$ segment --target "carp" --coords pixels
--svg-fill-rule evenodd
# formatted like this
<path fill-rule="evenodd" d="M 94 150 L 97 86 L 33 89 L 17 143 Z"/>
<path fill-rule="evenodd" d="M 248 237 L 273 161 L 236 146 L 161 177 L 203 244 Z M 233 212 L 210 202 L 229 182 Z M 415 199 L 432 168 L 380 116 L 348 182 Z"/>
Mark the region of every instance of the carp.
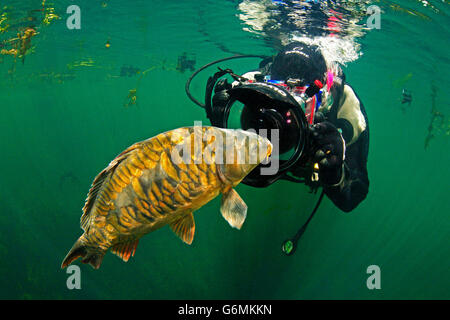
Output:
<path fill-rule="evenodd" d="M 65 268 L 78 258 L 82 258 L 81 262 L 89 264 L 94 268 L 98 269 L 108 249 L 126 262 L 134 255 L 139 241 L 141 237 L 166 225 L 187 244 L 192 244 L 196 227 L 192 213 L 222 193 L 220 212 L 231 226 L 240 229 L 247 216 L 247 206 L 234 189 L 257 165 L 268 159 L 272 151 L 272 145 L 268 139 L 248 131 L 202 126 L 199 127 L 185 127 L 162 133 L 152 138 L 134 144 L 117 156 L 94 180 L 84 205 L 80 224 L 84 232 L 75 243 L 63 261 L 61 267 Z"/>

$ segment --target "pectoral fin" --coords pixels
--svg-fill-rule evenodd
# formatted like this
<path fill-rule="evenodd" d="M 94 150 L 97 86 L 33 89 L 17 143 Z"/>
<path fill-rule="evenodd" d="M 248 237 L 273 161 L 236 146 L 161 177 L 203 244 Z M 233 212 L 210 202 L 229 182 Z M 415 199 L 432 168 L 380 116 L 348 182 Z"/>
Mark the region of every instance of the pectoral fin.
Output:
<path fill-rule="evenodd" d="M 224 193 L 223 193 L 220 211 L 221 211 L 222 215 L 228 222 L 232 227 L 239 229 L 241 228 L 246 218 L 247 210 L 247 206 L 245 203 L 234 189 L 230 188 L 230 190 Z"/>
<path fill-rule="evenodd" d="M 173 231 L 181 240 L 190 245 L 192 242 L 194 237 L 195 231 L 195 224 L 192 212 L 190 212 L 177 220 L 170 224 L 170 226 Z"/>

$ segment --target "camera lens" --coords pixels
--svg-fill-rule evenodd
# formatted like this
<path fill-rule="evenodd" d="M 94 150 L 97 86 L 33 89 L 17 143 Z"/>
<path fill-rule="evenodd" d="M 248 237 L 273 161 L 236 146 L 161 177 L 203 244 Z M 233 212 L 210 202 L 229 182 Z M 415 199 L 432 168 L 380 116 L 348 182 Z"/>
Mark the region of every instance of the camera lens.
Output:
<path fill-rule="evenodd" d="M 260 107 L 252 106 L 252 107 L 245 105 L 241 113 L 241 126 L 243 130 L 253 129 L 257 132 L 261 129 L 267 129 L 267 138 L 271 140 L 274 143 L 272 136 L 272 130 L 278 130 L 279 138 L 278 145 L 279 143 L 279 152 L 281 156 L 293 150 L 298 141 L 299 135 L 299 129 L 298 124 L 293 117 L 291 112 L 288 110 L 278 110 L 268 107 Z"/>

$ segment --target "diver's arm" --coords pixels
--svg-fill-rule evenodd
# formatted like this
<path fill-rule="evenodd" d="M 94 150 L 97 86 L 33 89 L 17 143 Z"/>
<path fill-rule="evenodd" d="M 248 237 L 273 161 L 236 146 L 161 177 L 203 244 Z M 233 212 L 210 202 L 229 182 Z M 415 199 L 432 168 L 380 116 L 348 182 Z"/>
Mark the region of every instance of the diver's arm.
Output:
<path fill-rule="evenodd" d="M 346 142 L 346 145 L 349 146 L 357 141 L 362 132 L 366 131 L 367 123 L 367 119 L 364 108 L 360 100 L 349 84 L 345 84 L 343 89 L 341 98 L 339 102 L 339 107 L 336 116 L 336 120 L 332 121 L 336 126 L 342 130 L 342 134 Z"/>
<path fill-rule="evenodd" d="M 345 155 L 339 182 L 333 185 L 327 184 L 323 184 L 325 192 L 337 207 L 346 212 L 353 210 L 360 202 L 364 200 L 368 192 L 369 182 L 367 168 L 367 162 L 369 143 L 369 133 L 368 122 L 363 105 L 351 87 L 346 84 L 340 107 L 334 124 L 341 129 L 345 142 Z"/>
<path fill-rule="evenodd" d="M 352 211 L 360 202 L 364 200 L 368 193 L 369 183 L 367 168 L 367 160 L 369 139 L 367 131 L 364 131 L 356 142 L 346 148 L 344 164 L 342 168 L 342 173 L 340 181 L 337 185 L 331 185 L 323 184 L 324 192 L 333 202 L 338 208 L 345 212 Z"/>

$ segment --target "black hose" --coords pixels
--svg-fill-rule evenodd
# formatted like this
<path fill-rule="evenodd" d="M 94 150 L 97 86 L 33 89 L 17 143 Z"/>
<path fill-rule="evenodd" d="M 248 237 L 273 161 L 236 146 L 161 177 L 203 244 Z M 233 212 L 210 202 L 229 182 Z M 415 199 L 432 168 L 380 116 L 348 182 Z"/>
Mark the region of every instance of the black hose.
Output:
<path fill-rule="evenodd" d="M 205 108 L 205 104 L 202 103 L 195 98 L 194 98 L 190 92 L 190 84 L 194 77 L 203 70 L 215 64 L 225 61 L 241 58 L 260 58 L 264 59 L 269 57 L 265 56 L 259 55 L 236 55 L 229 57 L 220 59 L 209 63 L 203 66 L 194 72 L 189 78 L 186 83 L 185 88 L 186 93 L 189 98 L 196 104 L 203 108 Z"/>
<path fill-rule="evenodd" d="M 297 244 L 300 239 L 306 230 L 307 227 L 309 223 L 312 219 L 319 207 L 324 195 L 323 189 L 316 204 L 311 214 L 307 220 L 300 229 L 299 229 L 294 237 L 285 241 L 282 246 L 282 251 L 287 255 L 292 255 L 295 251 L 297 247 Z"/>

